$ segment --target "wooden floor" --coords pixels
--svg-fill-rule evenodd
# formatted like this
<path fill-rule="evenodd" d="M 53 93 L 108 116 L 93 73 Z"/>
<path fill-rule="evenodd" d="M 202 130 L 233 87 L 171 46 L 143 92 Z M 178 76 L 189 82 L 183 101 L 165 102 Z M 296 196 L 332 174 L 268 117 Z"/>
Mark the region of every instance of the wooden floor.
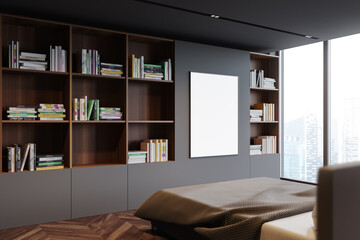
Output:
<path fill-rule="evenodd" d="M 2 230 L 0 232 L 0 239 L 13 240 L 26 240 L 67 240 L 94 239 L 102 240 L 107 239 L 136 240 L 166 240 L 171 239 L 158 232 L 152 232 L 150 222 L 138 218 L 133 215 L 133 211 L 128 211 L 126 212 L 122 212 L 69 220 L 17 228 Z"/>

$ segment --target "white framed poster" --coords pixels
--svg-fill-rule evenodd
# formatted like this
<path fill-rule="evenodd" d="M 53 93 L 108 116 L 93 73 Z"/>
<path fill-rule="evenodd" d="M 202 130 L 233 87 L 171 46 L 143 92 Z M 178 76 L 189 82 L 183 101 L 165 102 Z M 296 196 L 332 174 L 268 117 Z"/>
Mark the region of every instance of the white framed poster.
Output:
<path fill-rule="evenodd" d="M 231 155 L 238 155 L 238 76 L 234 76 L 214 74 L 191 72 L 190 75 L 190 158 Z"/>

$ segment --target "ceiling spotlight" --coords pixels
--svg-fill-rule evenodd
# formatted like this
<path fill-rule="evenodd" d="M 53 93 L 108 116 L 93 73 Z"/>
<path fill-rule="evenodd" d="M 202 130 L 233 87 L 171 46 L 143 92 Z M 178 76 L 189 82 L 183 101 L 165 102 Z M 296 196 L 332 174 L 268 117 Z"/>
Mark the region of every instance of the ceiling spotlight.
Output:
<path fill-rule="evenodd" d="M 209 16 L 212 18 L 218 19 L 220 17 L 217 15 L 213 14 Z"/>
<path fill-rule="evenodd" d="M 313 37 L 309 35 L 305 35 L 305 38 L 307 38 L 311 39 Z"/>

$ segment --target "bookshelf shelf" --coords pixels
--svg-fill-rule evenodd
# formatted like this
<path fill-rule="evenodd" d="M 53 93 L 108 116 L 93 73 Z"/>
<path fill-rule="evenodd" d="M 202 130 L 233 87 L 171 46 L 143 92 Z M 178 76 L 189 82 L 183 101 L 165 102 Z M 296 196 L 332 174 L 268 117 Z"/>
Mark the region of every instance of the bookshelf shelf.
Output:
<path fill-rule="evenodd" d="M 161 120 L 157 121 L 147 120 L 129 120 L 128 122 L 129 124 L 133 123 L 142 124 L 140 123 L 147 124 L 159 124 L 157 123 L 164 124 L 172 124 L 175 122 L 172 120 Z"/>
<path fill-rule="evenodd" d="M 277 124 L 280 122 L 276 121 L 263 121 L 259 122 L 249 122 L 252 124 Z"/>
<path fill-rule="evenodd" d="M 102 79 L 114 79 L 125 80 L 126 78 L 126 77 L 110 76 L 100 75 L 88 74 L 76 73 L 72 73 L 72 76 L 78 78 L 84 78 L 82 79 L 92 78 L 101 80 Z"/>
<path fill-rule="evenodd" d="M 174 119 L 175 121 L 174 81 L 137 78 L 132 78 L 130 74 L 130 58 L 133 53 L 137 57 L 144 56 L 145 63 L 158 64 L 162 61 L 171 59 L 172 64 L 171 73 L 174 80 L 174 51 L 175 47 L 173 40 L 145 36 L 104 29 L 95 28 L 0 14 L 0 41 L 2 57 L 0 63 L 0 79 L 2 115 L 0 119 L 1 144 L 0 155 L 2 155 L 2 149 L 15 143 L 22 146 L 27 143 L 36 143 L 37 153 L 42 154 L 63 154 L 65 168 L 75 168 L 118 165 L 127 164 L 128 150 L 140 150 L 140 142 L 146 139 L 168 139 L 169 150 L 168 157 L 174 161 L 175 154 Z M 60 46 L 67 51 L 67 72 L 63 72 L 17 69 L 8 67 L 8 47 L 11 41 L 20 41 L 20 51 L 47 54 L 46 59 L 49 67 L 49 47 Z M 31 106 L 37 106 L 41 103 L 63 103 L 66 110 L 65 121 L 19 121 L 7 120 L 6 107 L 20 105 Z M 85 96 L 89 99 L 99 99 L 101 107 L 120 107 L 124 120 L 77 121 L 73 120 L 73 98 L 81 98 Z M 123 65 L 123 77 L 88 74 L 82 74 L 82 61 L 81 57 L 82 49 L 98 50 L 101 62 L 119 64 Z M 0 173 L 5 172 L 3 158 L 0 163 Z"/>
<path fill-rule="evenodd" d="M 96 121 L 92 120 L 86 121 L 76 121 L 72 120 L 71 122 L 74 124 L 115 124 L 113 123 L 118 124 L 123 124 L 126 122 L 123 120 L 113 120 L 115 121 L 107 120 L 102 120 Z"/>
<path fill-rule="evenodd" d="M 253 91 L 273 91 L 277 92 L 280 90 L 276 89 L 272 89 L 260 88 L 255 88 L 251 87 L 250 90 Z"/>
<path fill-rule="evenodd" d="M 151 79 L 139 78 L 129 78 L 129 81 L 134 81 L 145 82 L 149 83 L 153 82 L 156 83 L 166 83 L 170 84 L 174 83 L 174 81 L 164 80 Z"/>
<path fill-rule="evenodd" d="M 270 121 L 250 122 L 250 145 L 255 145 L 255 139 L 260 136 L 274 136 L 276 139 L 276 141 L 271 140 L 266 140 L 271 146 L 275 144 L 276 153 L 266 154 L 260 154 L 263 155 L 276 155 L 279 151 L 279 85 L 279 56 L 250 52 L 250 70 L 264 70 L 264 77 L 266 77 L 275 79 L 275 89 L 260 88 L 254 87 L 250 87 L 250 109 L 254 109 L 254 104 L 265 103 L 269 103 L 274 105 L 274 109 L 268 107 L 267 111 L 273 112 L 273 117 L 274 121 Z"/>
<path fill-rule="evenodd" d="M 23 123 L 40 124 L 50 123 L 59 124 L 68 124 L 69 122 L 69 120 L 60 120 L 56 121 L 50 120 L 47 121 L 43 120 L 12 120 L 2 120 L 2 123 L 6 124 Z"/>
<path fill-rule="evenodd" d="M 22 74 L 26 74 L 37 75 L 35 74 L 42 75 L 54 75 L 63 76 L 67 76 L 70 74 L 67 72 L 62 72 L 48 71 L 34 70 L 24 69 L 20 69 L 4 67 L 2 69 L 3 73 L 12 73 L 17 74 L 15 73 Z"/>

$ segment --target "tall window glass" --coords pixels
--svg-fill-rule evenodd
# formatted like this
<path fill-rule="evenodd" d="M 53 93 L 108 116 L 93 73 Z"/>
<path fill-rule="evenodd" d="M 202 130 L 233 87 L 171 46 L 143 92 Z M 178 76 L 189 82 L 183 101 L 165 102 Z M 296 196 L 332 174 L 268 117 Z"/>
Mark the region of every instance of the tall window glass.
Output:
<path fill-rule="evenodd" d="M 331 41 L 331 153 L 330 164 L 358 161 L 360 160 L 360 76 L 359 72 L 360 64 L 359 56 L 360 52 L 360 34 L 339 38 Z"/>
<path fill-rule="evenodd" d="M 317 172 L 319 167 L 323 166 L 323 42 L 289 49 L 284 51 L 284 140 L 284 152 L 282 166 L 282 177 L 310 182 L 317 182 Z"/>

